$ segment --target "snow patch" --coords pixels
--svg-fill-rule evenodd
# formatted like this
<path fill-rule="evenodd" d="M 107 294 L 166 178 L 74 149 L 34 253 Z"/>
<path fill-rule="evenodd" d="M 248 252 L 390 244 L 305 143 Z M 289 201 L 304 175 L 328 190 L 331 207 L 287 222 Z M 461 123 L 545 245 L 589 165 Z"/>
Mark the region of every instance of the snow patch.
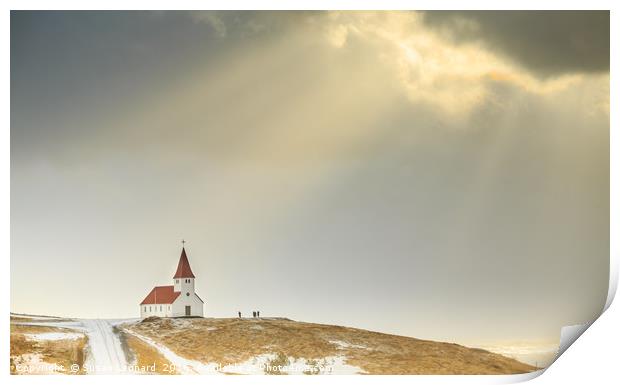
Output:
<path fill-rule="evenodd" d="M 251 358 L 241 363 L 228 365 L 222 368 L 222 372 L 227 373 L 254 375 L 277 371 L 291 375 L 318 374 L 322 375 L 343 374 L 355 374 L 366 373 L 360 368 L 352 365 L 346 364 L 346 357 L 340 356 L 330 356 L 319 359 L 313 360 L 302 358 L 296 358 L 288 357 L 286 362 L 281 368 L 270 363 L 278 357 L 275 353 L 266 353 Z"/>
<path fill-rule="evenodd" d="M 129 325 L 137 323 L 142 320 L 139 318 L 131 318 L 127 319 L 109 319 L 105 320 L 111 325 L 114 326 L 125 325 Z"/>
<path fill-rule="evenodd" d="M 330 340 L 329 343 L 334 344 L 338 346 L 338 349 L 353 348 L 360 349 L 364 349 L 371 350 L 367 346 L 361 345 L 352 344 L 344 341 L 336 340 Z"/>
<path fill-rule="evenodd" d="M 84 334 L 78 333 L 73 333 L 48 332 L 44 333 L 40 333 L 36 334 L 28 333 L 24 333 L 24 336 L 28 339 L 34 341 L 45 341 L 68 340 L 73 340 L 78 339 L 84 337 Z"/>
<path fill-rule="evenodd" d="M 342 356 L 328 356 L 323 358 L 314 360 L 308 360 L 303 358 L 289 359 L 289 364 L 284 371 L 288 374 L 306 374 L 333 375 L 348 375 L 365 373 L 365 371 L 358 367 L 346 363 L 346 357 Z"/>
<path fill-rule="evenodd" d="M 147 337 L 125 328 L 124 331 L 148 344 L 156 349 L 169 361 L 174 365 L 176 370 L 182 374 L 219 374 L 219 365 L 210 363 L 206 364 L 201 362 L 184 358 L 179 356 L 171 350 Z"/>

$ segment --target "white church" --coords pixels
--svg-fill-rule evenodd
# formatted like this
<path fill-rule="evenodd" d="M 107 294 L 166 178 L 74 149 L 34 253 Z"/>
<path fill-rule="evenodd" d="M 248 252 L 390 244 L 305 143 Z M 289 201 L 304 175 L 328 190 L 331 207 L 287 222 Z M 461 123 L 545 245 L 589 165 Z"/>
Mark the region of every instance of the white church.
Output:
<path fill-rule="evenodd" d="M 203 316 L 203 307 L 204 303 L 200 297 L 195 293 L 194 286 L 195 277 L 191 269 L 184 247 L 183 246 L 177 269 L 173 279 L 174 285 L 166 286 L 155 286 L 140 304 L 140 317 L 144 318 L 152 316 L 163 317 Z"/>

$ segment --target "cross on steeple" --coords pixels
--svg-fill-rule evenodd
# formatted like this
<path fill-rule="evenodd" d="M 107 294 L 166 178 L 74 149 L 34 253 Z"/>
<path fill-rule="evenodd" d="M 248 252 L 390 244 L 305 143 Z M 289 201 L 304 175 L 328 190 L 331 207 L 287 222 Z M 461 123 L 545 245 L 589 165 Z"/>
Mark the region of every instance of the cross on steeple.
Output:
<path fill-rule="evenodd" d="M 182 240 L 182 245 L 184 248 L 184 244 L 187 242 L 183 239 Z"/>

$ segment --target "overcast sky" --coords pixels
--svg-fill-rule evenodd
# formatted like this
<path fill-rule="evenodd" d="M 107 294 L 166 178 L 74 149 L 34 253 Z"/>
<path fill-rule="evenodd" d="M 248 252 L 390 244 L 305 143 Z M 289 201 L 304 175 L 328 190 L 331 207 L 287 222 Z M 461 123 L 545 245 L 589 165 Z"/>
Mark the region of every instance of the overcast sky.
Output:
<path fill-rule="evenodd" d="M 328 12 L 11 12 L 11 311 L 85 317 L 137 317 L 139 303 L 155 285 L 171 284 L 183 237 L 206 316 L 225 317 L 260 309 L 262 315 L 358 327 L 418 337 L 450 341 L 541 340 L 558 339 L 560 326 L 588 321 L 603 307 L 607 292 L 609 257 L 609 14 L 605 12 L 406 12 L 382 13 Z"/>

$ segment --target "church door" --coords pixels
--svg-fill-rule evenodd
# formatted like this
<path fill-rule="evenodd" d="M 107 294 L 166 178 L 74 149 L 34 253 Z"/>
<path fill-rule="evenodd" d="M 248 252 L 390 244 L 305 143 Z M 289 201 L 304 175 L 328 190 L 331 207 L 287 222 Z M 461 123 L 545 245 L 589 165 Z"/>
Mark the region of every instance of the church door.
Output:
<path fill-rule="evenodd" d="M 191 306 L 185 306 L 185 316 L 190 316 L 191 314 Z"/>

